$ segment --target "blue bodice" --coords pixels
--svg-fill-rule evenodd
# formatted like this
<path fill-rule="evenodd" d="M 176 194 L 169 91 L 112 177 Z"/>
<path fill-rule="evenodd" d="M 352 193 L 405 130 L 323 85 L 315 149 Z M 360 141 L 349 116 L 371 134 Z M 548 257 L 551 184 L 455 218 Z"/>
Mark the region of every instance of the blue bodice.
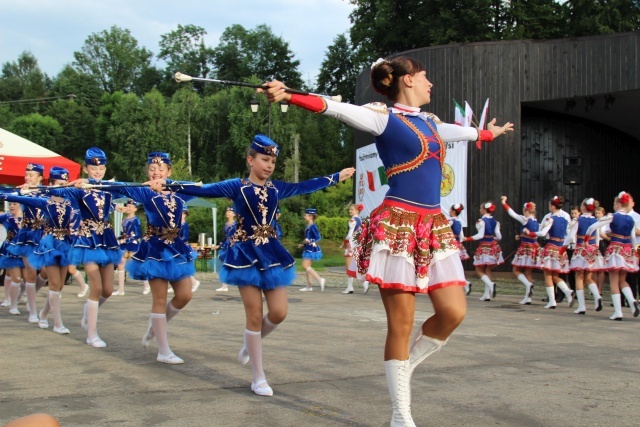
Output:
<path fill-rule="evenodd" d="M 220 248 L 221 251 L 224 251 L 228 249 L 230 245 L 237 228 L 237 223 L 235 222 L 231 224 L 229 224 L 225 223 L 223 231 L 224 235 L 224 239 L 221 243 Z"/>
<path fill-rule="evenodd" d="M 460 235 L 462 228 L 462 223 L 456 218 L 452 218 L 451 221 L 451 228 L 456 240 L 456 241 L 460 242 Z"/>
<path fill-rule="evenodd" d="M 0 214 L 0 222 L 4 227 L 6 231 L 6 235 L 5 244 L 12 241 L 16 238 L 20 228 L 20 225 L 22 221 L 22 217 L 14 217 L 8 213 Z"/>
<path fill-rule="evenodd" d="M 555 215 L 551 218 L 553 219 L 553 223 L 551 227 L 548 232 L 549 236 L 548 244 L 551 244 L 555 246 L 562 246 L 567 233 L 568 221 L 564 217 Z"/>
<path fill-rule="evenodd" d="M 580 244 L 584 242 L 584 238 L 589 227 L 598 221 L 595 217 L 591 216 L 580 216 L 578 219 L 578 224 L 576 244 Z M 591 235 L 592 238 L 597 234 L 594 230 Z"/>
<path fill-rule="evenodd" d="M 611 230 L 611 241 L 614 242 L 629 244 L 631 243 L 631 234 L 635 232 L 635 222 L 631 216 L 617 212 L 613 214 L 613 219 L 609 226 Z"/>
<path fill-rule="evenodd" d="M 140 219 L 136 216 L 130 218 L 125 218 L 122 223 L 121 249 L 131 252 L 135 252 L 138 248 L 142 236 Z"/>
<path fill-rule="evenodd" d="M 383 133 L 376 137 L 376 146 L 386 171 L 390 188 L 386 194 L 385 199 L 415 207 L 426 209 L 430 212 L 436 213 L 440 212 L 440 193 L 442 177 L 442 164 L 445 153 L 445 145 L 436 132 L 436 126 L 432 119 L 419 116 L 406 116 L 389 113 L 389 121 Z M 419 183 L 420 191 L 416 191 L 416 183 Z"/>
<path fill-rule="evenodd" d="M 314 222 L 305 228 L 305 238 L 303 250 L 305 252 L 320 252 L 321 250 L 320 246 L 316 243 L 321 240 L 321 235 L 317 226 Z"/>
<path fill-rule="evenodd" d="M 482 217 L 481 219 L 484 223 L 484 236 L 479 240 L 482 242 L 491 242 L 495 241 L 495 231 L 497 226 L 497 222 L 494 218 L 490 217 Z"/>
<path fill-rule="evenodd" d="M 533 244 L 537 243 L 537 238 L 529 236 L 523 233 L 526 230 L 536 233 L 535 232 L 539 231 L 539 225 L 538 221 L 534 218 L 530 217 L 527 220 L 526 224 L 520 226 L 520 239 L 521 243 L 526 243 Z"/>

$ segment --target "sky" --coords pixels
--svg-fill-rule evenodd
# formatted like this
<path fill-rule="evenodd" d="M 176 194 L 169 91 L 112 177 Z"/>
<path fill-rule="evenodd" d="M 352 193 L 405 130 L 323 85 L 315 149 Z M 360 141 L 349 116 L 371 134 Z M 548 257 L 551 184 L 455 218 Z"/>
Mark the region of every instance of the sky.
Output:
<path fill-rule="evenodd" d="M 349 15 L 354 7 L 346 0 L 184 0 L 178 1 L 154 0 L 0 0 L 0 64 L 15 61 L 22 52 L 29 51 L 35 56 L 42 71 L 53 77 L 67 64 L 73 62 L 73 52 L 80 51 L 88 35 L 110 29 L 113 25 L 129 30 L 138 43 L 157 55 L 161 35 L 177 29 L 178 24 L 185 25 L 191 24 L 202 27 L 208 32 L 204 42 L 211 47 L 216 46 L 223 31 L 232 24 L 239 24 L 250 30 L 261 24 L 269 25 L 274 35 L 281 37 L 289 43 L 289 47 L 299 61 L 303 80 L 314 82 L 328 47 L 332 44 L 337 35 L 348 32 L 350 26 Z"/>

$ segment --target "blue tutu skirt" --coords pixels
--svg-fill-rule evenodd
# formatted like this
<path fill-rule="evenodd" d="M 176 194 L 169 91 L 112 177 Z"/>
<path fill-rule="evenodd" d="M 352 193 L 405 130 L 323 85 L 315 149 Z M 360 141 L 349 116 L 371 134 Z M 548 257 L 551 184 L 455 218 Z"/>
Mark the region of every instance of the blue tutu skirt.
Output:
<path fill-rule="evenodd" d="M 21 257 L 17 257 L 9 254 L 2 250 L 0 250 L 0 268 L 4 269 L 19 268 L 24 268 L 24 263 Z"/>
<path fill-rule="evenodd" d="M 223 266 L 220 272 L 220 281 L 227 284 L 239 286 L 255 286 L 263 290 L 270 290 L 280 287 L 290 285 L 296 277 L 295 266 L 295 260 L 276 238 L 270 238 L 267 244 L 255 245 L 251 240 L 237 243 L 229 247 L 220 258 L 223 262 Z"/>
<path fill-rule="evenodd" d="M 182 241 L 176 241 L 170 245 L 162 242 L 156 238 L 153 237 L 142 242 L 138 250 L 132 257 L 126 265 L 126 269 L 132 277 L 137 280 L 148 280 L 156 278 L 167 280 L 171 282 L 175 282 L 194 275 L 196 271 L 194 261 L 195 255 L 191 248 Z"/>
<path fill-rule="evenodd" d="M 69 265 L 83 265 L 89 263 L 95 263 L 101 266 L 105 266 L 109 264 L 112 264 L 116 265 L 120 263 L 123 253 L 119 248 L 111 249 L 99 247 L 97 248 L 91 248 L 72 246 L 68 256 Z"/>
<path fill-rule="evenodd" d="M 37 245 L 30 243 L 19 244 L 16 242 L 12 242 L 7 249 L 7 253 L 16 257 L 27 257 L 32 254 L 35 249 L 36 249 Z"/>
<path fill-rule="evenodd" d="M 303 259 L 318 260 L 320 260 L 323 256 L 323 255 L 322 251 L 308 252 L 310 251 L 303 251 L 302 256 Z"/>
<path fill-rule="evenodd" d="M 64 240 L 56 239 L 50 234 L 44 236 L 40 242 L 40 245 L 27 257 L 29 263 L 33 268 L 38 269 L 48 266 L 65 266 L 72 265 L 69 261 L 69 254 L 71 250 L 71 245 L 69 240 Z"/>

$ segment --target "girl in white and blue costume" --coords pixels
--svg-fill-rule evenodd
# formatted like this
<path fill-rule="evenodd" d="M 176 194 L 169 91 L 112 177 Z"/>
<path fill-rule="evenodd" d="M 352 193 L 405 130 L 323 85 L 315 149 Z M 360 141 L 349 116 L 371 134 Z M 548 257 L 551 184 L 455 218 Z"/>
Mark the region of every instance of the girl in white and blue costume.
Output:
<path fill-rule="evenodd" d="M 5 276 L 9 278 L 9 284 L 5 279 L 5 301 L 1 306 L 7 306 L 6 301 L 9 301 L 9 313 L 16 315 L 20 314 L 17 306 L 18 304 L 22 275 L 21 271 L 24 267 L 24 262 L 22 257 L 13 255 L 8 252 L 9 245 L 15 240 L 19 231 L 22 220 L 22 209 L 20 204 L 16 203 L 9 203 L 9 213 L 0 214 L 0 223 L 5 227 L 6 233 L 6 238 L 0 247 L 0 268 L 5 269 Z"/>
<path fill-rule="evenodd" d="M 578 303 L 578 308 L 573 312 L 576 314 L 586 314 L 584 287 L 586 283 L 594 298 L 595 310 L 602 311 L 602 299 L 595 281 L 593 277 L 594 272 L 602 271 L 604 267 L 599 250 L 599 235 L 595 231 L 587 237 L 586 231 L 594 224 L 598 221 L 593 215 L 598 203 L 592 198 L 587 198 L 582 201 L 580 208 L 582 214 L 576 219 L 571 221 L 563 246 L 567 247 L 573 242 L 575 242 L 575 249 L 571 258 L 569 266 L 571 271 L 575 273 L 575 292 Z"/>
<path fill-rule="evenodd" d="M 561 210 L 565 199 L 561 196 L 554 196 L 549 203 L 549 213 L 551 214 L 544 219 L 538 231 L 523 230 L 524 236 L 535 238 L 548 236 L 547 243 L 540 252 L 538 263 L 538 268 L 543 270 L 545 281 L 545 287 L 549 300 L 548 304 L 543 308 L 550 309 L 556 309 L 556 304 L 554 288 L 554 284 L 564 293 L 567 298 L 569 306 L 573 307 L 573 292 L 559 276 L 569 272 L 569 264 L 566 249 L 562 247 L 567 234 L 568 222 Z"/>
<path fill-rule="evenodd" d="M 453 233 L 458 244 L 460 260 L 464 261 L 471 259 L 462 243 L 465 238 L 463 230 L 463 226 L 461 222 L 458 217 L 464 208 L 463 204 L 457 203 L 452 205 L 449 212 L 451 229 Z M 465 278 L 466 284 L 464 288 L 466 295 L 470 295 L 471 291 L 472 284 Z"/>
<path fill-rule="evenodd" d="M 304 218 L 307 223 L 305 230 L 304 242 L 297 246 L 303 249 L 302 254 L 302 265 L 305 270 L 307 283 L 306 287 L 301 288 L 300 291 L 312 291 L 311 278 L 315 278 L 320 284 L 321 291 L 324 291 L 325 281 L 312 267 L 312 261 L 321 259 L 323 255 L 320 245 L 317 242 L 321 240 L 321 235 L 318 228 L 314 222 L 317 217 L 317 210 L 314 208 L 307 208 L 305 211 Z"/>
<path fill-rule="evenodd" d="M 421 106 L 429 103 L 432 84 L 427 78 L 424 65 L 406 55 L 389 59 L 380 59 L 371 66 L 371 86 L 394 103 L 393 108 L 379 102 L 361 106 L 337 102 L 314 95 L 289 94 L 281 81 L 271 81 L 265 90 L 270 102 L 286 101 L 314 112 L 336 118 L 357 129 L 372 134 L 385 169 L 390 187 L 381 206 L 373 210 L 368 218 L 363 221 L 355 254 L 359 274 L 379 286 L 388 321 L 384 358 L 385 370 L 393 407 L 392 425 L 414 425 L 410 411 L 410 379 L 414 368 L 427 357 L 440 350 L 449 336 L 461 322 L 466 312 L 466 298 L 462 290 L 465 280 L 454 236 L 440 207 L 440 186 L 447 141 L 489 141 L 514 127 L 510 122 L 500 127 L 492 120 L 484 131 L 443 123 L 433 114 L 419 111 Z M 411 336 L 415 313 L 415 295 L 428 292 L 436 314 L 426 320 L 412 341 Z"/>
<path fill-rule="evenodd" d="M 245 343 L 237 356 L 242 365 L 251 361 L 252 373 L 252 391 L 257 394 L 271 396 L 273 392 L 266 379 L 262 366 L 262 339 L 274 330 L 286 317 L 288 304 L 286 287 L 296 278 L 294 259 L 278 240 L 272 224 L 279 201 L 292 196 L 314 192 L 335 184 L 351 176 L 354 171 L 353 167 L 340 172 L 294 184 L 269 179 L 275 168 L 279 146 L 265 135 L 255 135 L 246 157 L 249 173 L 248 179 L 236 178 L 217 183 L 207 184 L 200 188 L 192 186 L 179 189 L 177 193 L 201 197 L 227 197 L 233 201 L 237 219 L 237 229 L 225 254 L 220 278 L 222 282 L 238 286 L 245 309 L 246 316 Z M 150 183 L 153 188 L 160 188 L 168 181 L 159 180 Z M 263 292 L 266 299 L 268 310 L 267 316 L 263 316 Z"/>
<path fill-rule="evenodd" d="M 22 205 L 23 215 L 21 226 L 17 236 L 8 247 L 8 252 L 13 255 L 22 257 L 24 263 L 23 276 L 25 283 L 25 292 L 27 296 L 27 305 L 29 313 L 28 319 L 29 323 L 38 323 L 39 321 L 36 303 L 36 294 L 44 282 L 38 283 L 37 276 L 37 271 L 29 262 L 28 258 L 39 244 L 41 239 L 45 223 L 45 219 L 40 209 L 26 205 Z M 41 184 L 44 176 L 44 165 L 33 163 L 29 163 L 26 168 L 25 177 L 25 186 L 36 186 Z M 34 191 L 29 194 L 32 197 L 43 195 L 38 191 Z M 11 314 L 19 314 L 15 312 Z"/>
<path fill-rule="evenodd" d="M 153 300 L 152 309 L 147 330 L 142 340 L 143 346 L 148 347 L 155 336 L 158 346 L 157 361 L 170 364 L 180 364 L 185 362 L 173 353 L 169 345 L 167 335 L 167 323 L 187 305 L 192 297 L 191 277 L 195 274 L 194 253 L 190 246 L 180 236 L 182 229 L 182 220 L 185 203 L 195 197 L 187 195 L 177 195 L 171 191 L 157 192 L 145 187 L 132 187 L 122 186 L 113 190 L 115 194 L 132 198 L 143 206 L 147 220 L 147 229 L 137 251 L 132 256 L 126 267 L 131 277 L 137 280 L 149 280 Z M 148 176 L 150 180 L 168 178 L 171 174 L 171 161 L 168 154 L 163 152 L 152 152 L 147 156 Z M 167 303 L 168 285 L 174 290 L 173 299 Z"/>
<path fill-rule="evenodd" d="M 591 236 L 593 232 L 608 225 L 611 231 L 610 238 L 610 243 L 606 250 L 604 257 L 604 269 L 608 271 L 611 291 L 611 297 L 614 308 L 614 314 L 609 318 L 620 322 L 623 318 L 621 294 L 625 296 L 631 310 L 632 315 L 636 317 L 640 315 L 640 308 L 626 279 L 627 273 L 637 272 L 639 268 L 636 251 L 637 240 L 636 235 L 637 229 L 633 217 L 629 214 L 632 208 L 633 199 L 629 193 L 622 190 L 614 200 L 614 214 L 608 214 L 589 227 L 586 232 L 586 236 Z M 585 244 L 589 244 L 591 237 L 585 237 Z"/>
<path fill-rule="evenodd" d="M 540 248 L 536 237 L 532 237 L 525 233 L 525 229 L 528 232 L 537 232 L 539 229 L 539 224 L 535 216 L 536 210 L 536 205 L 532 202 L 526 202 L 523 206 L 523 214 L 519 216 L 507 203 L 507 196 L 501 196 L 501 202 L 503 207 L 511 217 L 520 223 L 520 232 L 519 236 L 520 244 L 512 261 L 513 273 L 519 281 L 525 285 L 525 294 L 523 300 L 518 303 L 522 305 L 531 305 L 531 297 L 533 289 L 533 279 L 532 272 L 538 265 L 538 259 Z"/>
<path fill-rule="evenodd" d="M 86 342 L 90 346 L 98 348 L 106 347 L 106 343 L 100 339 L 97 329 L 97 323 L 99 307 L 110 297 L 113 291 L 114 265 L 118 264 L 123 256 L 109 219 L 113 209 L 113 194 L 96 189 L 69 188 L 53 188 L 46 190 L 51 194 L 66 198 L 79 213 L 81 224 L 72 240 L 72 247 L 69 253 L 69 264 L 74 265 L 83 264 L 90 286 L 90 290 L 81 322 L 82 327 L 88 331 Z M 92 184 L 101 184 L 106 172 L 106 155 L 101 149 L 93 147 L 86 151 L 84 171 L 90 179 L 77 181 L 78 186 L 82 182 L 88 182 Z"/>
<path fill-rule="evenodd" d="M 39 315 L 39 328 L 48 329 L 47 316 L 50 309 L 54 315 L 54 326 L 53 331 L 60 334 L 67 334 L 71 332 L 63 324 L 61 315 L 60 304 L 61 291 L 65 280 L 69 263 L 68 254 L 71 248 L 71 227 L 73 208 L 68 200 L 56 197 L 21 196 L 17 194 L 0 194 L 0 199 L 20 203 L 31 208 L 39 209 L 46 221 L 45 227 L 38 246 L 28 257 L 28 262 L 37 270 L 44 268 L 47 273 L 49 284 L 47 302 Z M 67 183 L 69 178 L 69 173 L 66 169 L 54 166 L 50 171 L 49 181 L 51 185 L 63 185 Z"/>

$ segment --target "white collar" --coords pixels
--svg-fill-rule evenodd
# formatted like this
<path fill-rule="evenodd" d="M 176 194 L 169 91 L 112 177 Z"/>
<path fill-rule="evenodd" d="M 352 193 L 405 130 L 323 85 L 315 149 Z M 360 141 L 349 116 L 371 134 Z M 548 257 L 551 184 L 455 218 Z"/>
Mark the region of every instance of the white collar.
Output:
<path fill-rule="evenodd" d="M 392 113 L 399 114 L 401 114 L 409 116 L 418 116 L 422 113 L 421 112 L 419 107 L 413 107 L 404 105 L 396 102 L 392 108 Z"/>

